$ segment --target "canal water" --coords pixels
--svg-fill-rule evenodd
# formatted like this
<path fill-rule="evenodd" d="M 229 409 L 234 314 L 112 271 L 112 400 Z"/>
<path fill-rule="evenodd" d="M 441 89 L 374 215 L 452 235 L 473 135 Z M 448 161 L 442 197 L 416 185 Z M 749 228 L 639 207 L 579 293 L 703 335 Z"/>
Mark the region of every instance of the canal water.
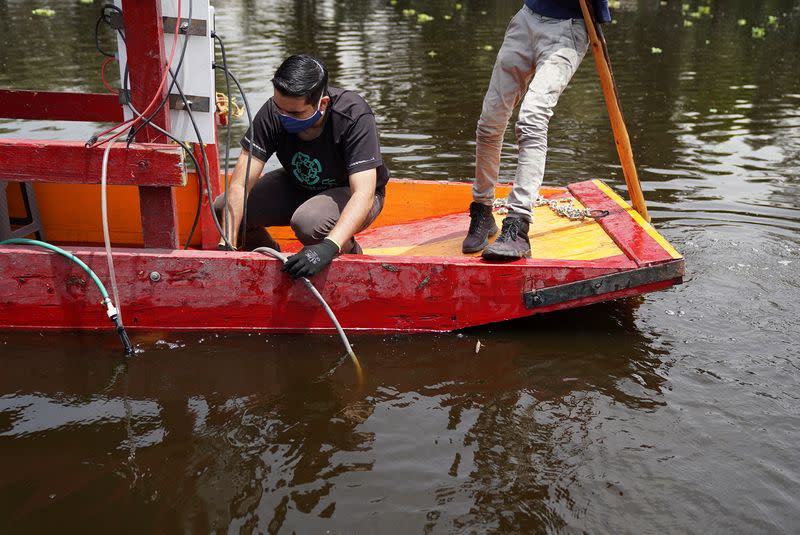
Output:
<path fill-rule="evenodd" d="M 360 388 L 335 336 L 146 333 L 133 335 L 141 353 L 123 360 L 113 334 L 0 333 L 0 532 L 325 533 L 796 533 L 800 524 L 800 374 L 798 305 L 800 254 L 800 2 L 794 0 L 611 1 L 616 23 L 604 26 L 645 195 L 655 226 L 686 256 L 685 284 L 659 293 L 450 335 L 352 336 L 367 377 Z M 256 108 L 271 95 L 269 79 L 282 58 L 297 51 L 315 53 L 329 66 L 334 84 L 360 91 L 377 113 L 385 158 L 395 178 L 468 180 L 473 174 L 474 132 L 483 93 L 507 23 L 521 1 L 424 0 L 217 0 L 217 31 L 225 41 L 230 63 Z M 99 2 L 0 0 L 0 88 L 102 91 L 93 34 Z M 546 184 L 557 185 L 597 177 L 624 188 L 592 58 L 587 57 L 552 118 Z M 0 136 L 85 139 L 96 125 L 0 120 Z M 513 178 L 516 146 L 509 128 L 501 178 Z M 38 6 L 54 9 L 52 18 L 31 15 Z M 100 44 L 111 48 L 112 37 L 103 31 Z"/>

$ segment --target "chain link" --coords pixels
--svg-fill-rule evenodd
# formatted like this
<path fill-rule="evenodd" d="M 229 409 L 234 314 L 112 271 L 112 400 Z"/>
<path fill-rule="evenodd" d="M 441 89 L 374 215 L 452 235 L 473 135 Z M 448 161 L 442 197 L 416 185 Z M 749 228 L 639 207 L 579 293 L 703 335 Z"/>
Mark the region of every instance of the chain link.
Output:
<path fill-rule="evenodd" d="M 556 215 L 575 221 L 583 220 L 587 218 L 598 219 L 607 216 L 609 211 L 603 210 L 596 210 L 588 208 L 579 208 L 572 204 L 572 198 L 548 200 L 538 194 L 533 203 L 533 207 L 544 206 L 548 206 Z M 493 206 L 499 214 L 504 214 L 508 213 L 507 202 L 507 198 L 500 198 L 493 201 Z"/>

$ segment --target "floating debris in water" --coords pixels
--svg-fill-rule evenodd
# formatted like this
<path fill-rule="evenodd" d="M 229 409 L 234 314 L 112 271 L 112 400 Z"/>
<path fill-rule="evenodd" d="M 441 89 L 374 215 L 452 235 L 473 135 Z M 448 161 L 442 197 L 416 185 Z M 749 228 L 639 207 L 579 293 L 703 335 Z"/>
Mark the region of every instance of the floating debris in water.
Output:
<path fill-rule="evenodd" d="M 737 20 L 737 24 L 740 26 L 746 26 L 747 24 L 747 20 L 742 18 Z"/>
<path fill-rule="evenodd" d="M 660 48 L 656 47 L 651 47 L 651 53 L 654 54 L 660 54 L 664 51 Z"/>
<path fill-rule="evenodd" d="M 432 58 L 436 57 L 438 54 L 435 50 L 431 50 L 427 52 L 427 55 Z"/>
<path fill-rule="evenodd" d="M 479 341 L 476 342 L 475 351 L 476 356 L 484 345 Z"/>
<path fill-rule="evenodd" d="M 158 340 L 155 344 L 156 347 L 165 347 L 172 350 L 186 347 L 186 344 L 180 341 L 175 342 L 171 342 L 164 340 Z"/>
<path fill-rule="evenodd" d="M 751 34 L 753 38 L 758 39 L 762 39 L 765 37 L 766 33 L 765 29 L 762 27 L 752 27 L 751 30 Z"/>
<path fill-rule="evenodd" d="M 420 13 L 418 14 L 417 15 L 417 21 L 420 23 L 424 23 L 429 22 L 434 20 L 434 17 L 425 13 Z"/>
<path fill-rule="evenodd" d="M 49 8 L 38 8 L 32 10 L 31 13 L 36 16 L 49 17 L 53 17 L 56 13 L 55 11 Z"/>
<path fill-rule="evenodd" d="M 485 45 L 481 48 L 485 51 L 491 51 L 493 50 L 493 46 L 489 44 Z"/>

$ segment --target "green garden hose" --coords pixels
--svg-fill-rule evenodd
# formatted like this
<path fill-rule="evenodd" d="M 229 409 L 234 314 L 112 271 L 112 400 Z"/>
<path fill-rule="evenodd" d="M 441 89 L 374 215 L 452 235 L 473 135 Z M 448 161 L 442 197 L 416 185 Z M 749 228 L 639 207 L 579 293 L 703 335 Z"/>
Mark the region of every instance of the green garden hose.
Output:
<path fill-rule="evenodd" d="M 109 318 L 114 324 L 124 348 L 126 354 L 133 354 L 133 347 L 122 323 L 117 310 L 114 306 L 104 285 L 97 276 L 82 260 L 65 250 L 51 244 L 37 240 L 22 238 L 12 238 L 6 240 L 0 241 L 0 245 L 28 245 L 40 247 L 56 253 L 68 259 L 76 264 L 88 274 L 100 291 L 107 314 Z"/>

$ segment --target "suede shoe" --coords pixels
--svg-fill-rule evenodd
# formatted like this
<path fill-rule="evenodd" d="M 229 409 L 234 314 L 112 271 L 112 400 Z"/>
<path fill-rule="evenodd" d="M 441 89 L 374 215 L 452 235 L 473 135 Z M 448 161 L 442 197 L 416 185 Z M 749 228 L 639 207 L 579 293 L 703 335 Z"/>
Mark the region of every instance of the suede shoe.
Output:
<path fill-rule="evenodd" d="M 531 246 L 528 236 L 529 226 L 529 222 L 519 217 L 508 216 L 503 220 L 502 229 L 498 238 L 489 246 L 484 249 L 482 256 L 485 260 L 508 261 L 516 260 L 525 257 L 530 257 L 531 253 Z"/>
<path fill-rule="evenodd" d="M 462 244 L 462 252 L 466 254 L 478 252 L 485 248 L 488 244 L 488 237 L 495 235 L 498 231 L 492 212 L 492 207 L 480 203 L 472 202 L 470 205 L 469 210 L 471 221 L 467 235 Z"/>

